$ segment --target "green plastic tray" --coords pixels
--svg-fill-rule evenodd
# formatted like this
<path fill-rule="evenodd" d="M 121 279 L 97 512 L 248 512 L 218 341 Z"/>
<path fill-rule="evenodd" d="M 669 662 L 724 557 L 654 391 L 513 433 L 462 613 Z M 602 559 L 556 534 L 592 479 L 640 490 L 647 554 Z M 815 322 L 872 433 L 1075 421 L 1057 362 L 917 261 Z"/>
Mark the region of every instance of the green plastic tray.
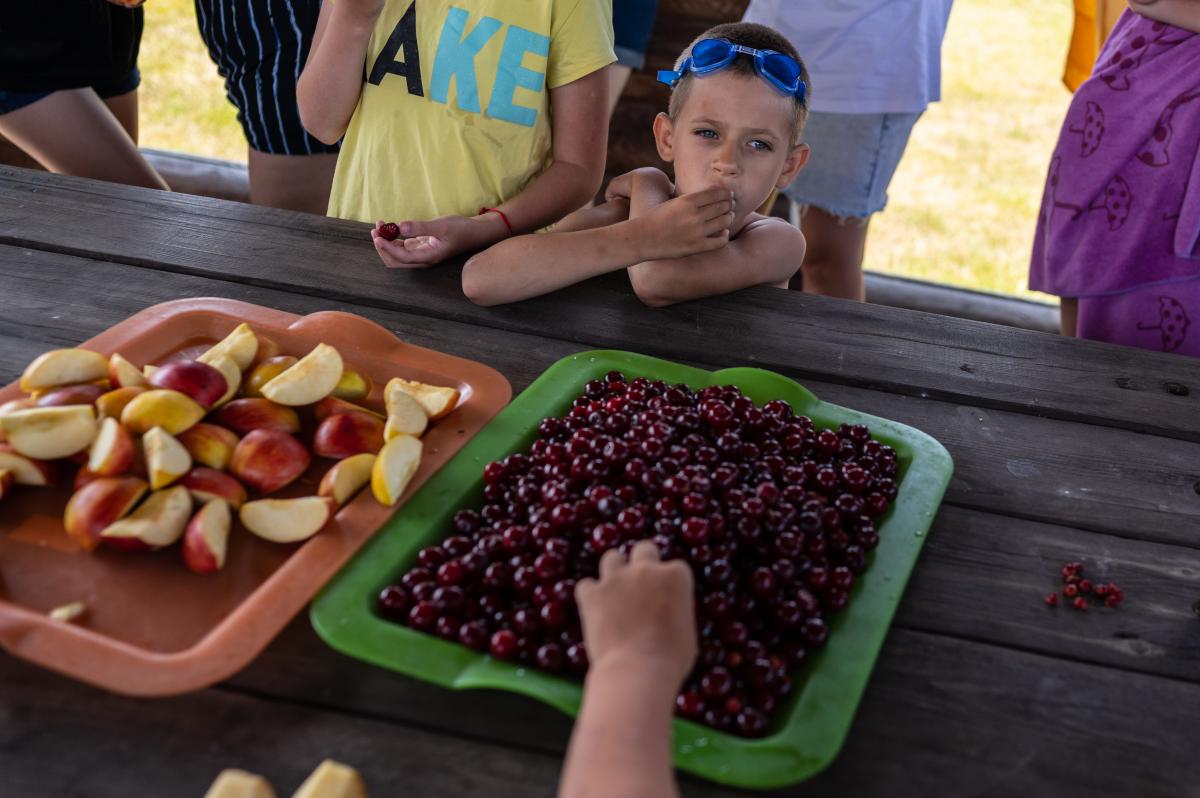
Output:
<path fill-rule="evenodd" d="M 855 583 L 847 609 L 832 618 L 828 645 L 811 657 L 796 676 L 796 691 L 778 711 L 771 735 L 757 739 L 739 738 L 686 720 L 675 719 L 674 763 L 678 768 L 723 784 L 753 788 L 773 788 L 801 781 L 819 772 L 835 758 L 844 740 L 904 588 L 953 471 L 953 462 L 942 444 L 915 428 L 820 401 L 798 383 L 767 370 L 734 368 L 711 372 L 636 354 L 617 351 L 589 351 L 554 363 L 415 494 L 318 596 L 310 609 L 313 627 L 330 646 L 350 656 L 452 689 L 493 688 L 525 694 L 575 716 L 581 701 L 580 682 L 508 663 L 383 619 L 373 608 L 376 595 L 411 566 L 419 549 L 447 537 L 451 516 L 460 508 L 482 503 L 482 465 L 511 453 L 527 449 L 542 418 L 565 413 L 586 382 L 612 370 L 701 388 L 711 384 L 735 384 L 758 404 L 782 398 L 821 427 L 835 427 L 843 422 L 869 424 L 873 437 L 896 448 L 900 465 L 898 498 L 879 526 L 880 544 L 869 556 L 870 568 Z"/>

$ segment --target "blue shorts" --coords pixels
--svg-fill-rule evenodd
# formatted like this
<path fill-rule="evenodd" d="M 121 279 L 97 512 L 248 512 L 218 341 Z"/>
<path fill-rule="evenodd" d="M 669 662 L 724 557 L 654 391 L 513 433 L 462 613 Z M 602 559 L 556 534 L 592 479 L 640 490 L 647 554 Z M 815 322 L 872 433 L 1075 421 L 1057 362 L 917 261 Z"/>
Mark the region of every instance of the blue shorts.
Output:
<path fill-rule="evenodd" d="M 100 81 L 90 86 L 97 95 L 103 99 L 124 95 L 136 89 L 140 84 L 140 71 L 135 67 L 130 73 L 120 80 Z M 54 93 L 49 91 L 37 92 L 21 92 L 0 90 L 0 115 L 11 112 L 32 104 Z"/>
<path fill-rule="evenodd" d="M 297 155 L 338 152 L 338 145 L 326 145 L 303 129 L 296 99 L 296 84 L 310 49 L 320 8 L 320 0 L 195 0 L 197 22 L 210 56 L 224 79 L 227 97 L 237 109 L 237 117 L 250 148 L 268 154 Z"/>
<path fill-rule="evenodd" d="M 634 70 L 641 69 L 645 61 L 645 55 L 649 38 L 654 25 L 658 2 L 654 0 L 613 0 L 612 11 L 614 34 L 614 48 L 618 63 Z"/>
<path fill-rule="evenodd" d="M 864 219 L 883 209 L 887 203 L 887 189 L 903 154 L 913 127 L 920 115 L 916 113 L 886 114 L 846 114 L 813 112 L 809 116 L 801 139 L 811 147 L 810 159 L 792 184 L 783 190 L 786 195 L 800 205 L 817 207 L 836 217 Z"/>

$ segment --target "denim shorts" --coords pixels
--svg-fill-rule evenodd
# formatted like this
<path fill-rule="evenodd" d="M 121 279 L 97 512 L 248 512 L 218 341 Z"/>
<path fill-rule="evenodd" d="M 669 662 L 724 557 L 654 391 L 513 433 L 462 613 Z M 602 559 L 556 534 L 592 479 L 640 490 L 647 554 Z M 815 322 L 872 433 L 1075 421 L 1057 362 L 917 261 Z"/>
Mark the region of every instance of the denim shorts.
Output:
<path fill-rule="evenodd" d="M 90 86 L 98 96 L 105 99 L 126 94 L 136 89 L 140 84 L 140 71 L 135 67 L 130 73 L 121 79 L 98 81 Z M 46 97 L 54 92 L 49 91 L 33 92 L 24 92 L 0 90 L 0 115 L 14 111 L 29 105 Z"/>
<path fill-rule="evenodd" d="M 793 183 L 783 192 L 801 206 L 814 206 L 838 217 L 862 219 L 884 209 L 887 203 L 887 189 L 907 144 L 912 129 L 920 113 L 858 114 L 814 112 L 810 113 L 801 140 L 812 148 L 810 158 Z"/>
<path fill-rule="evenodd" d="M 612 11 L 614 34 L 614 48 L 618 63 L 634 70 L 641 69 L 644 64 L 648 41 L 655 22 L 658 0 L 613 0 Z"/>

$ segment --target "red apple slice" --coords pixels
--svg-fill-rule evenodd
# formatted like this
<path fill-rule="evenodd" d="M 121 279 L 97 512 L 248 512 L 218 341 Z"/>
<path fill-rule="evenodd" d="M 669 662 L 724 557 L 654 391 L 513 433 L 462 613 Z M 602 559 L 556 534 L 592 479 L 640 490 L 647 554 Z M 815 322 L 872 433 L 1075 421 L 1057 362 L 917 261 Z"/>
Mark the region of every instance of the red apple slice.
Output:
<path fill-rule="evenodd" d="M 184 564 L 195 573 L 202 574 L 214 573 L 223 567 L 226 557 L 228 539 L 231 525 L 231 516 L 228 504 L 222 498 L 214 498 L 206 503 L 186 527 L 181 548 Z"/>
<path fill-rule="evenodd" d="M 109 358 L 108 369 L 109 378 L 114 388 L 135 387 L 146 387 L 146 380 L 140 369 L 119 353 L 115 353 Z"/>
<path fill-rule="evenodd" d="M 89 482 L 74 493 L 66 505 L 63 522 L 65 531 L 86 551 L 93 551 L 101 540 L 101 535 L 104 530 L 130 512 L 148 490 L 147 482 L 136 477 L 125 476 L 121 477 L 100 477 Z"/>
<path fill-rule="evenodd" d="M 47 486 L 55 484 L 57 480 L 57 471 L 53 463 L 25 456 L 17 452 L 10 443 L 0 442 L 0 468 L 13 471 L 16 484 L 34 486 Z"/>
<path fill-rule="evenodd" d="M 114 418 L 108 417 L 101 421 L 99 431 L 92 445 L 86 468 L 89 472 L 98 476 L 111 476 L 126 473 L 132 469 L 135 461 L 135 448 L 133 438 L 126 428 Z"/>
<path fill-rule="evenodd" d="M 151 488 L 157 490 L 170 484 L 184 475 L 192 468 L 192 459 L 186 448 L 173 436 L 160 427 L 154 427 L 143 436 L 142 441 Z"/>
<path fill-rule="evenodd" d="M 12 412 L 0 419 L 0 423 L 5 431 L 11 444 L 17 452 L 28 457 L 45 460 L 69 457 L 85 450 L 96 436 L 97 426 L 94 407 L 90 404 L 34 408 Z"/>
<path fill-rule="evenodd" d="M 212 364 L 222 357 L 228 357 L 234 361 L 240 370 L 244 371 L 254 359 L 259 347 L 259 342 L 252 329 L 247 324 L 243 323 L 230 332 L 227 336 L 196 359 L 203 363 Z"/>
<path fill-rule="evenodd" d="M 108 361 L 104 356 L 92 351 L 78 348 L 54 350 L 43 354 L 30 363 L 25 370 L 20 380 L 20 389 L 27 392 L 53 388 L 64 385 L 92 382 L 106 378 L 108 370 Z"/>
<path fill-rule="evenodd" d="M 261 389 L 264 397 L 279 404 L 290 406 L 299 406 L 313 404 L 331 394 L 338 384 L 343 372 L 343 360 L 334 347 L 321 343 L 295 364 L 265 384 Z"/>
<path fill-rule="evenodd" d="M 153 492 L 146 501 L 129 515 L 114 522 L 103 530 L 101 537 L 105 543 L 131 542 L 153 549 L 169 546 L 181 537 L 191 516 L 192 500 L 187 489 L 177 485 L 161 491 Z"/>
<path fill-rule="evenodd" d="M 264 499 L 248 502 L 241 507 L 239 517 L 244 527 L 257 536 L 273 542 L 290 543 L 306 540 L 316 534 L 329 519 L 332 509 L 330 501 L 321 497 L 311 496 L 291 499 Z"/>
<path fill-rule="evenodd" d="M 332 500 L 339 507 L 347 503 L 370 482 L 376 454 L 363 453 L 339 461 L 323 476 L 318 488 L 318 495 Z"/>

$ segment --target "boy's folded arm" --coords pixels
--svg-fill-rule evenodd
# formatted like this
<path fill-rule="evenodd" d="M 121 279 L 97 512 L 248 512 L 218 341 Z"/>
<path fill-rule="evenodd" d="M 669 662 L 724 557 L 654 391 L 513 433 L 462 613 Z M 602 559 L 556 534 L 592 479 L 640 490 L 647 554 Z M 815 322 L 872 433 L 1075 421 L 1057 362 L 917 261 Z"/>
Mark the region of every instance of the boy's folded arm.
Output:
<path fill-rule="evenodd" d="M 601 206 L 576 212 L 570 216 L 552 232 L 525 235 L 503 240 L 468 260 L 462 271 L 462 291 L 470 301 L 482 305 L 496 305 L 542 295 L 602 274 L 624 268 L 641 257 L 639 235 L 623 218 L 628 214 L 623 201 L 615 200 Z"/>
<path fill-rule="evenodd" d="M 322 4 L 310 52 L 296 87 L 297 101 L 303 126 L 312 135 L 327 144 L 335 143 L 345 134 L 361 94 L 366 50 L 371 32 L 382 5 L 372 0 L 339 0 L 339 2 Z"/>
<path fill-rule="evenodd" d="M 660 307 L 688 300 L 728 293 L 756 285 L 780 284 L 790 279 L 800 267 L 805 253 L 805 240 L 799 229 L 781 220 L 767 218 L 753 222 L 734 240 L 719 248 L 682 257 L 642 262 L 630 267 L 628 271 L 634 291 L 646 305 Z"/>

